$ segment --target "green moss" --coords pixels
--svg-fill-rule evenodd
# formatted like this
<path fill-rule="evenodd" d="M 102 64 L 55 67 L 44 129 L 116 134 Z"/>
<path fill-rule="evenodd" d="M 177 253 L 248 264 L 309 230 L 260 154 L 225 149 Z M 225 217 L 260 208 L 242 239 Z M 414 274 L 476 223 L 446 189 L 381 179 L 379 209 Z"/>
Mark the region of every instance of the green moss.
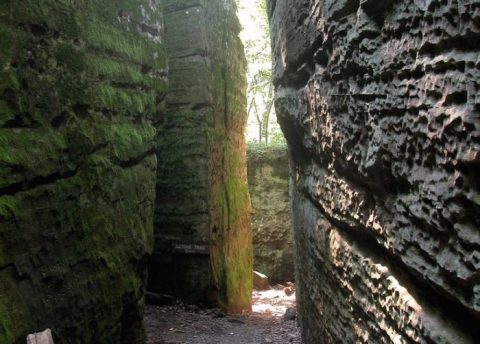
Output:
<path fill-rule="evenodd" d="M 60 134 L 55 133 L 54 131 L 49 129 L 41 130 L 22 129 L 17 131 L 2 129 L 0 132 L 0 162 L 9 165 L 36 166 L 37 162 L 31 156 L 41 157 L 43 159 L 52 159 L 56 157 L 61 150 L 66 148 L 66 143 L 64 137 Z"/>
<path fill-rule="evenodd" d="M 110 159 L 107 157 L 103 155 L 99 154 L 93 154 L 88 157 L 86 162 L 91 166 L 93 166 L 96 168 L 100 169 L 107 170 L 112 168 L 112 164 Z"/>
<path fill-rule="evenodd" d="M 143 13 L 151 18 L 158 18 L 161 9 L 157 7 L 155 11 L 155 5 L 146 4 L 144 1 L 142 5 L 138 0 L 111 0 L 107 2 L 103 2 L 89 1 L 87 4 L 89 12 L 94 13 L 96 17 L 106 22 L 110 22 L 114 19 L 115 23 L 119 21 L 115 18 L 111 18 L 113 13 L 116 17 L 120 11 L 129 15 L 130 21 L 135 24 L 139 23 L 144 16 Z"/>
<path fill-rule="evenodd" d="M 253 253 L 251 245 L 244 238 L 237 237 L 235 238 L 238 245 L 234 250 L 240 254 L 230 257 L 230 263 L 228 264 L 227 279 L 227 298 L 230 302 L 228 307 L 232 312 L 237 313 L 247 309 L 252 302 L 252 291 L 253 287 L 252 266 L 253 261 L 252 257 Z"/>
<path fill-rule="evenodd" d="M 71 303 L 75 295 L 95 304 L 96 309 L 106 314 L 87 326 L 86 319 L 77 318 L 75 324 L 82 327 L 81 339 L 73 342 L 120 342 L 119 333 L 99 335 L 103 330 L 122 317 L 122 311 L 125 300 L 124 295 L 127 290 L 130 294 L 133 302 L 141 300 L 144 282 L 138 274 L 137 260 L 142 259 L 143 255 L 151 250 L 153 238 L 151 220 L 147 219 L 148 209 L 142 204 L 146 197 L 153 202 L 153 190 L 144 193 L 142 187 L 153 183 L 152 171 L 144 170 L 142 166 L 132 169 L 125 169 L 112 165 L 108 170 L 95 165 L 71 180 L 57 183 L 52 191 L 55 202 L 62 199 L 61 195 L 70 193 L 70 189 L 81 188 L 82 196 L 79 201 L 65 204 L 60 214 L 74 221 L 63 221 L 62 235 L 74 226 L 75 232 L 84 234 L 73 245 L 56 249 L 56 254 L 62 257 L 71 257 L 72 261 L 61 259 L 48 270 L 48 275 L 64 279 L 66 295 L 59 295 L 55 302 L 47 305 L 49 309 L 56 309 L 61 312 L 70 307 L 79 308 L 75 303 Z M 65 327 L 59 326 L 54 330 L 57 335 L 66 336 Z M 72 275 L 72 266 L 77 261 L 84 262 L 75 267 L 75 277 L 64 278 Z M 133 330 L 141 332 L 141 324 Z M 67 245 L 69 241 L 58 239 Z M 102 195 L 100 199 L 96 199 L 95 195 Z M 84 325 L 89 331 L 83 331 Z"/>
<path fill-rule="evenodd" d="M 111 52 L 118 56 L 141 65 L 147 65 L 157 69 L 164 69 L 166 66 L 166 54 L 164 48 L 156 43 L 144 40 L 139 40 L 137 34 L 120 29 L 102 22 L 92 20 L 87 22 L 86 35 L 86 39 L 89 45 L 100 51 Z"/>
<path fill-rule="evenodd" d="M 227 169 L 227 177 L 224 185 L 228 211 L 228 225 L 226 228 L 226 234 L 228 238 L 226 245 L 225 253 L 227 261 L 226 278 L 226 292 L 228 303 L 228 309 L 232 312 L 240 312 L 251 305 L 252 271 L 252 246 L 249 219 L 250 203 L 248 187 L 244 178 L 235 175 L 244 168 L 245 168 L 240 159 L 235 159 L 237 153 L 230 152 L 231 156 L 230 158 L 231 162 Z"/>
<path fill-rule="evenodd" d="M 78 24 L 79 17 L 85 15 L 85 8 L 81 2 L 72 3 L 72 1 L 66 0 L 46 0 L 42 1 L 30 0 L 25 0 L 21 2 L 15 1 L 10 1 L 11 11 L 20 22 L 37 24 L 51 29 L 55 29 L 62 32 L 62 35 L 69 37 L 76 37 L 82 32 Z"/>
<path fill-rule="evenodd" d="M 289 176 L 288 164 L 287 147 L 285 143 L 269 144 L 261 144 L 255 143 L 248 145 L 247 157 L 248 161 L 249 171 L 254 169 L 258 166 L 265 164 L 271 167 L 273 170 L 272 176 L 280 178 L 287 181 Z"/>
<path fill-rule="evenodd" d="M 127 62 L 115 60 L 98 56 L 90 56 L 88 59 L 88 66 L 93 76 L 99 79 L 111 80 L 123 84 L 128 84 L 132 87 L 142 87 L 154 90 L 159 94 L 165 94 L 167 90 L 167 85 L 166 81 L 160 78 L 154 78 L 142 73 L 140 65 L 133 65 Z"/>
<path fill-rule="evenodd" d="M 235 223 L 245 217 L 245 212 L 248 211 L 250 202 L 248 188 L 244 180 L 237 177 L 232 176 L 227 179 L 225 187 L 226 187 L 229 207 L 229 214 L 231 221 Z"/>
<path fill-rule="evenodd" d="M 99 84 L 96 89 L 95 102 L 96 107 L 101 109 L 105 108 L 110 110 L 132 115 L 135 114 L 144 114 L 150 117 L 155 112 L 156 102 L 156 94 L 153 92 L 146 92 L 116 88 L 105 84 Z"/>
<path fill-rule="evenodd" d="M 221 234 L 212 235 L 212 244 L 214 251 L 211 257 L 212 270 L 215 276 L 215 280 L 220 291 L 220 305 L 225 309 L 231 312 L 237 313 L 250 308 L 251 302 L 252 278 L 252 247 L 249 218 L 250 201 L 247 184 L 244 175 L 245 163 L 242 152 L 242 147 L 230 146 L 227 140 L 223 145 L 222 153 L 224 165 L 216 167 L 222 169 L 222 178 L 217 180 L 213 190 L 213 217 L 219 219 L 220 230 Z"/>
<path fill-rule="evenodd" d="M 247 148 L 247 152 L 250 157 L 256 159 L 256 156 L 269 158 L 271 156 L 283 155 L 287 148 L 286 142 L 281 142 L 269 143 L 267 144 L 263 143 L 249 142 Z"/>
<path fill-rule="evenodd" d="M 13 44 L 14 40 L 13 33 L 10 29 L 0 24 L 0 52 L 1 50 L 0 59 L 0 70 L 3 70 L 12 52 Z"/>
<path fill-rule="evenodd" d="M 56 46 L 56 58 L 59 64 L 64 65 L 68 68 L 70 72 L 74 73 L 78 73 L 82 72 L 85 68 L 85 53 L 78 49 L 73 47 L 72 45 L 61 43 Z"/>
<path fill-rule="evenodd" d="M 0 196 L 0 266 L 15 266 L 11 273 L 23 275 L 20 281 L 12 279 L 8 268 L 0 269 L 0 343 L 23 342 L 27 331 L 51 327 L 59 341 L 77 343 L 135 343 L 141 336 L 141 303 L 145 280 L 142 264 L 152 247 L 155 158 L 148 154 L 155 145 L 155 130 L 148 124 L 166 90 L 165 82 L 160 78 L 153 78 L 141 72 L 150 69 L 153 76 L 166 66 L 164 47 L 145 38 L 136 29 L 141 20 L 142 5 L 153 21 L 160 21 L 160 11 L 151 11 L 148 1 L 116 0 L 106 2 L 59 0 L 0 1 L 0 126 L 14 118 L 17 128 L 0 128 L 0 187 L 8 187 L 19 182 L 23 189 L 12 196 Z M 121 11 L 133 11 L 134 23 L 118 23 L 118 16 Z M 134 319 L 123 329 L 118 328 L 123 316 Z M 91 321 L 92 312 L 98 315 Z"/>
<path fill-rule="evenodd" d="M 30 320 L 25 308 L 21 302 L 21 298 L 18 294 L 18 289 L 16 284 L 9 274 L 9 270 L 5 270 L 0 273 L 0 343 L 12 343 L 16 342 L 18 334 L 24 332 Z"/>
<path fill-rule="evenodd" d="M 0 341 L 3 343 L 12 343 L 16 340 L 15 334 L 15 330 L 14 321 L 12 321 L 11 316 L 10 309 L 3 303 L 8 300 L 6 296 L 0 294 Z"/>
<path fill-rule="evenodd" d="M 245 98 L 245 61 L 241 53 L 241 46 L 237 44 L 238 36 L 230 31 L 239 29 L 234 18 L 234 11 L 230 12 L 226 11 L 223 3 L 216 1 L 205 2 L 206 25 L 204 35 L 192 32 L 192 37 L 199 37 L 208 43 L 208 57 L 211 62 L 208 66 L 195 64 L 195 60 L 183 59 L 179 62 L 174 59 L 171 65 L 172 98 L 173 117 L 184 108 L 207 101 L 210 107 L 197 112 L 197 119 L 207 124 L 192 128 L 189 118 L 177 121 L 166 116 L 164 125 L 159 127 L 159 177 L 170 176 L 171 180 L 166 185 L 161 177 L 156 190 L 176 191 L 176 185 L 183 183 L 189 187 L 182 196 L 188 199 L 189 194 L 193 197 L 191 190 L 208 198 L 208 213 L 210 230 L 210 265 L 212 273 L 212 288 L 218 292 L 217 299 L 219 305 L 227 311 L 236 312 L 249 309 L 251 304 L 252 274 L 252 257 L 251 238 L 249 226 L 249 198 L 246 180 L 243 135 L 246 119 Z M 200 187 L 207 183 L 206 195 L 202 194 L 195 185 L 194 179 L 189 179 L 188 174 L 171 172 L 177 169 L 188 171 L 195 169 L 190 166 L 182 167 L 182 162 L 195 154 L 203 157 L 207 168 L 206 181 L 200 181 Z M 166 40 L 172 49 L 185 49 L 186 43 L 171 40 L 183 38 L 189 27 L 189 23 L 179 23 L 174 20 L 182 20 L 181 16 L 171 15 L 166 22 L 166 29 L 170 36 Z M 205 138 L 201 145 L 195 145 L 194 135 Z M 166 5 L 171 11 L 179 5 L 170 0 Z M 165 151 L 178 153 L 170 159 L 170 152 L 166 156 L 167 162 L 163 163 Z M 161 204 L 156 206 L 162 211 L 165 205 Z M 186 215 L 186 227 L 190 220 Z M 204 168 L 199 162 L 197 169 Z M 182 235 L 173 233 L 177 238 Z M 178 192 L 171 192 L 176 196 Z M 225 50 L 227 44 L 230 48 Z"/>
<path fill-rule="evenodd" d="M 199 190 L 199 186 L 205 188 L 208 178 L 207 166 L 205 160 L 199 158 L 206 152 L 206 124 L 205 117 L 197 112 L 176 110 L 169 112 L 165 115 L 163 123 L 158 126 L 157 142 L 158 162 L 157 192 L 165 197 L 169 195 L 180 202 L 191 203 L 192 197 L 192 190 Z M 164 208 L 170 205 L 163 205 Z"/>
<path fill-rule="evenodd" d="M 141 155 L 147 147 L 154 145 L 156 132 L 154 128 L 146 124 L 140 125 L 134 125 L 127 122 L 122 123 L 109 123 L 104 125 L 100 125 L 96 128 L 98 137 L 101 142 L 109 142 L 112 146 L 112 155 L 123 161 Z"/>
<path fill-rule="evenodd" d="M 18 201 L 15 197 L 9 196 L 3 195 L 5 196 L 0 196 L 0 221 L 4 223 L 12 219 L 14 215 L 17 211 Z M 7 261 L 5 256 L 7 251 L 1 246 L 5 245 L 0 241 L 0 269 L 6 265 Z M 0 237 L 5 234 L 0 230 Z"/>
<path fill-rule="evenodd" d="M 60 154 L 67 146 L 65 138 L 62 134 L 49 129 L 42 130 L 24 129 L 15 131 L 4 129 L 0 129 L 0 168 L 0 185 L 7 185 L 15 181 L 15 175 L 12 175 L 11 170 L 5 167 L 21 166 L 25 169 L 41 174 L 42 173 L 49 174 L 52 167 L 56 168 L 51 162 L 60 160 Z"/>
<path fill-rule="evenodd" d="M 20 87 L 17 75 L 15 71 L 16 70 L 14 70 L 10 68 L 4 68 L 4 69 L 0 71 L 0 77 L 1 75 L 0 84 L 0 91 L 2 91 L 6 89 L 10 89 L 14 91 L 19 91 Z"/>
<path fill-rule="evenodd" d="M 11 216 L 11 215 L 16 213 L 17 209 L 17 200 L 15 197 L 11 196 L 0 196 L 0 217 L 6 218 Z"/>
<path fill-rule="evenodd" d="M 0 127 L 1 127 L 7 122 L 15 118 L 15 114 L 14 112 L 4 101 L 0 100 Z"/>

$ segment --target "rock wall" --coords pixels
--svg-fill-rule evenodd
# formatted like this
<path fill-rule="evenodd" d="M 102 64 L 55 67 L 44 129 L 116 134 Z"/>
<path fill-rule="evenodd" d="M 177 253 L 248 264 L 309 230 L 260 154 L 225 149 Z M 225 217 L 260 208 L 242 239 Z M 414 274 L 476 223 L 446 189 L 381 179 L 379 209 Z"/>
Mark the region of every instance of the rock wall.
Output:
<path fill-rule="evenodd" d="M 412 342 L 467 343 L 479 342 L 480 304 L 480 191 L 479 180 L 480 162 L 479 77 L 480 1 L 430 0 L 380 1 L 360 0 L 276 0 L 270 0 L 269 7 L 275 59 L 276 111 L 289 144 L 291 156 L 291 185 L 300 321 L 306 343 Z"/>
<path fill-rule="evenodd" d="M 153 291 L 178 296 L 189 302 L 218 304 L 230 312 L 237 312 L 250 308 L 252 283 L 252 256 L 250 222 L 250 204 L 246 179 L 246 158 L 243 132 L 246 124 L 246 63 L 241 42 L 238 37 L 239 27 L 233 0 L 200 0 L 182 1 L 166 0 L 165 5 L 165 30 L 169 61 L 169 77 L 171 88 L 167 100 L 167 111 L 158 123 L 158 153 L 159 157 L 156 207 L 155 216 L 155 251 L 150 263 L 150 275 L 149 288 Z"/>
<path fill-rule="evenodd" d="M 248 170 L 248 182 L 252 206 L 252 222 L 254 265 L 254 270 L 267 275 L 271 283 L 294 281 L 293 246 L 288 185 L 289 175 L 289 168 L 287 151 L 285 147 L 257 147 L 253 145 L 248 148 L 247 154 Z"/>
<path fill-rule="evenodd" d="M 153 212 L 156 164 L 155 149 L 155 129 L 151 124 L 161 109 L 166 90 L 166 60 L 162 40 L 162 19 L 158 0 L 81 1 L 27 0 L 0 2 L 0 343 L 24 343 L 26 334 L 51 328 L 56 341 L 63 343 L 140 343 L 143 337 L 142 312 L 146 273 L 146 256 L 153 244 Z"/>

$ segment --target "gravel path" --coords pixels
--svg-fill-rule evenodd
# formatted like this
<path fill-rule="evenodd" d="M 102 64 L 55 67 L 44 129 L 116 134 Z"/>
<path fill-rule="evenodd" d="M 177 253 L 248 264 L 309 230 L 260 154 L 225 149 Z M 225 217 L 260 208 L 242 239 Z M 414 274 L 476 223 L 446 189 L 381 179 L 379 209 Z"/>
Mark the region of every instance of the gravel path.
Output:
<path fill-rule="evenodd" d="M 252 314 L 248 315 L 234 316 L 226 315 L 217 309 L 202 310 L 195 306 L 179 304 L 172 306 L 147 306 L 145 320 L 147 331 L 147 344 L 263 344 L 267 343 L 284 344 L 301 344 L 300 333 L 295 320 L 285 320 L 284 315 L 287 309 L 290 308 L 288 313 L 291 314 L 295 305 L 295 294 L 288 296 L 284 293 L 283 288 L 279 287 L 263 292 L 255 291 L 253 295 L 254 301 Z"/>

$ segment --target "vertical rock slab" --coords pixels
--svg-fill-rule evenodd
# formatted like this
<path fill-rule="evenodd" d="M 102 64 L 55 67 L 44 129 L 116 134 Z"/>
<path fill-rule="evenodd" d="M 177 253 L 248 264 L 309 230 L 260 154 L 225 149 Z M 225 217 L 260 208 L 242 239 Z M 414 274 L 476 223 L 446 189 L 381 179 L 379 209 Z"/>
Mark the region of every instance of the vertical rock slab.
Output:
<path fill-rule="evenodd" d="M 480 1 L 415 1 L 323 0 L 307 1 L 268 1 L 275 58 L 276 111 L 289 144 L 291 156 L 291 189 L 298 289 L 299 315 L 306 343 L 409 342 L 479 343 L 480 303 L 480 192 L 478 176 L 480 170 L 479 39 Z"/>
<path fill-rule="evenodd" d="M 206 0 L 179 1 L 167 0 L 165 4 L 165 21 L 166 41 L 169 58 L 169 78 L 171 87 L 167 99 L 167 112 L 158 124 L 158 150 L 159 159 L 156 208 L 155 215 L 155 251 L 150 263 L 150 278 L 149 287 L 154 291 L 176 295 L 189 302 L 208 302 L 216 304 L 233 313 L 250 309 L 252 282 L 252 254 L 250 224 L 250 205 L 246 177 L 246 158 L 244 136 L 243 132 L 246 124 L 246 63 L 241 42 L 238 37 L 239 27 L 234 1 Z"/>
<path fill-rule="evenodd" d="M 289 167 L 286 147 L 257 147 L 253 145 L 247 150 L 248 172 L 248 181 L 252 205 L 252 229 L 253 237 L 254 269 L 267 275 L 271 283 L 294 281 L 293 245 L 289 196 Z"/>
<path fill-rule="evenodd" d="M 142 313 L 146 274 L 146 256 L 151 251 L 153 242 L 153 211 L 156 167 L 154 122 L 166 90 L 165 74 L 166 60 L 161 36 L 162 20 L 159 1 L 123 0 L 106 2 L 90 1 L 1 1 L 0 9 L 0 343 L 24 342 L 28 333 L 50 328 L 56 341 L 66 343 L 138 343 L 143 339 Z"/>

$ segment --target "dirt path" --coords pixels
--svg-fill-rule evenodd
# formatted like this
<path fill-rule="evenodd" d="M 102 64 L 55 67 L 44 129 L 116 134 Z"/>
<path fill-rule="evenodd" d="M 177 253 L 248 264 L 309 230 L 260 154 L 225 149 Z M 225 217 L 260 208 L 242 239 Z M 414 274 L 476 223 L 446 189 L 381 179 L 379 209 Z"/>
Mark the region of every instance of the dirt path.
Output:
<path fill-rule="evenodd" d="M 198 307 L 178 304 L 174 306 L 148 306 L 145 319 L 147 331 L 147 344 L 262 344 L 269 343 L 282 344 L 286 343 L 301 344 L 300 334 L 295 320 L 285 320 L 284 315 L 288 307 L 290 314 L 295 306 L 295 294 L 287 296 L 280 287 L 262 292 L 254 292 L 254 298 L 253 311 L 251 315 L 237 316 L 227 316 L 217 309 L 200 310 Z"/>

